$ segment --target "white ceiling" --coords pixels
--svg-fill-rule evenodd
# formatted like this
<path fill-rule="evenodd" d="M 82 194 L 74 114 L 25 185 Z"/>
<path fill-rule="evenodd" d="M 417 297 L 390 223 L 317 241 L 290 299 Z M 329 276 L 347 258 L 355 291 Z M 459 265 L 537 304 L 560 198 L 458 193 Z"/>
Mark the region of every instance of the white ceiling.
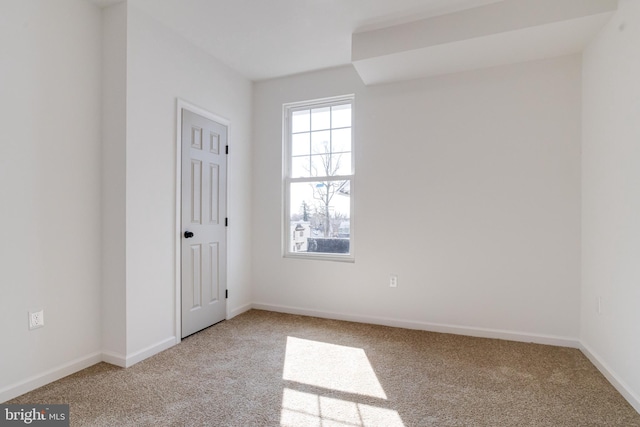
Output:
<path fill-rule="evenodd" d="M 593 37 L 611 18 L 617 7 L 617 0 L 510 0 L 439 16 L 354 34 L 352 41 L 352 62 L 365 84 L 370 85 L 517 63 L 556 57 L 581 52 Z"/>
<path fill-rule="evenodd" d="M 354 32 L 397 24 L 505 0 L 129 0 L 130 4 L 140 9 L 250 79 L 261 80 L 347 64 L 351 64 L 351 37 Z M 120 0 L 89 0 L 103 7 Z"/>
<path fill-rule="evenodd" d="M 256 81 L 349 64 L 354 64 L 366 85 L 556 56 L 579 52 L 615 9 L 618 0 L 128 0 L 129 5 L 142 11 L 248 78 Z M 87 0 L 102 7 L 125 0 Z"/>

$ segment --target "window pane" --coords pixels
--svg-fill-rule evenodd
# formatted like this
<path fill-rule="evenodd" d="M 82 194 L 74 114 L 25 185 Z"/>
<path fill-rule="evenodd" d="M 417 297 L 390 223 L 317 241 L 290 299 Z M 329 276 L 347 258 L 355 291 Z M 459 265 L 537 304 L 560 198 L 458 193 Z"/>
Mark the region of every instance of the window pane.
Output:
<path fill-rule="evenodd" d="M 301 133 L 292 135 L 292 146 L 291 150 L 292 150 L 291 154 L 294 156 L 303 155 L 310 155 L 310 133 Z"/>
<path fill-rule="evenodd" d="M 351 175 L 351 153 L 339 153 L 332 155 L 332 171 L 336 171 L 333 175 Z"/>
<path fill-rule="evenodd" d="M 298 104 L 285 105 L 290 122 L 285 141 L 288 154 L 284 170 L 289 174 L 284 178 L 287 210 L 284 214 L 285 218 L 285 256 L 289 253 L 309 253 L 309 258 L 313 258 L 313 254 L 337 255 L 314 258 L 330 260 L 353 260 L 353 247 L 351 240 L 350 184 L 353 177 L 352 163 L 354 142 L 352 137 L 353 115 L 352 96 L 346 96 L 333 100 L 311 101 L 306 105 Z M 339 175 L 346 179 L 336 179 Z"/>
<path fill-rule="evenodd" d="M 330 145 L 330 141 L 331 135 L 330 131 L 322 131 L 318 132 L 312 132 L 311 137 L 311 150 L 312 154 L 324 154 L 329 153 L 331 149 Z"/>
<path fill-rule="evenodd" d="M 308 132 L 310 129 L 310 110 L 304 110 L 300 111 L 296 111 L 292 113 L 292 133 L 304 132 Z"/>
<path fill-rule="evenodd" d="M 330 176 L 334 175 L 331 169 L 330 158 L 330 154 L 324 154 L 320 155 L 311 155 L 311 176 Z"/>
<path fill-rule="evenodd" d="M 317 108 L 312 110 L 311 117 L 311 130 L 320 130 L 329 129 L 331 125 L 330 107 L 325 107 L 323 108 Z"/>
<path fill-rule="evenodd" d="M 308 183 L 290 183 L 290 215 L 289 250 L 293 252 L 306 252 L 344 254 L 349 253 L 350 239 L 350 180 L 337 181 L 327 180 Z"/>
<path fill-rule="evenodd" d="M 350 103 L 345 105 L 333 106 L 332 109 L 332 128 L 351 127 L 351 107 Z"/>
<path fill-rule="evenodd" d="M 310 175 L 310 158 L 307 156 L 301 156 L 299 157 L 292 157 L 292 161 L 291 166 L 292 167 L 291 174 L 292 178 L 309 177 Z"/>
<path fill-rule="evenodd" d="M 332 130 L 332 147 L 331 149 L 333 153 L 338 152 L 351 152 L 351 128 L 345 128 L 347 129 Z"/>

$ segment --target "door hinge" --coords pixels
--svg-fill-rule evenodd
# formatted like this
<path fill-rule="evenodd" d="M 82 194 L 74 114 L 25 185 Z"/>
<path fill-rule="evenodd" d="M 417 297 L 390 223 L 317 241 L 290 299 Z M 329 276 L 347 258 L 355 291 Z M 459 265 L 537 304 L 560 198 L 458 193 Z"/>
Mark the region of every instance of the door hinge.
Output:
<path fill-rule="evenodd" d="M 226 289 L 225 292 L 225 299 L 228 299 L 228 289 Z"/>
<path fill-rule="evenodd" d="M 228 218 L 225 218 L 225 227 L 228 227 Z"/>
<path fill-rule="evenodd" d="M 225 148 L 226 153 L 224 153 L 228 155 L 229 153 L 229 147 L 227 144 Z"/>

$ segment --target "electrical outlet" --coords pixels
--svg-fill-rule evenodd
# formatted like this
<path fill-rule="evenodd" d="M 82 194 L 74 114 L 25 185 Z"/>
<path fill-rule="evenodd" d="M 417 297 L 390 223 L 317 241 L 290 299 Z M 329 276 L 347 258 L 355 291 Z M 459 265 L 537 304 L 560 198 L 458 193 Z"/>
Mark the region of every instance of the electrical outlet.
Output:
<path fill-rule="evenodd" d="M 29 330 L 40 328 L 44 326 L 44 317 L 43 310 L 41 310 L 37 311 L 29 312 Z"/>
<path fill-rule="evenodd" d="M 391 274 L 390 277 L 389 282 L 389 286 L 393 288 L 396 288 L 398 284 L 398 276 L 395 274 Z"/>

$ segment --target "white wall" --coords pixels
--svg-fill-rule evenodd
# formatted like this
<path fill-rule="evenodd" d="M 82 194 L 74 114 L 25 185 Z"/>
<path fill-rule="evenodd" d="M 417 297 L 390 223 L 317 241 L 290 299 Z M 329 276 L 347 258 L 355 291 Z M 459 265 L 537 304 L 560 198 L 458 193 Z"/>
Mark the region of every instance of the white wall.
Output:
<path fill-rule="evenodd" d="M 580 149 L 581 57 L 573 56 L 383 86 L 364 87 L 351 66 L 254 84 L 254 206 L 253 231 L 254 299 L 257 307 L 429 329 L 525 339 L 575 345 L 579 330 L 580 276 Z M 349 93 L 356 93 L 355 127 L 356 139 L 355 227 L 356 263 L 345 263 L 283 259 L 281 253 L 281 185 L 282 103 Z M 399 274 L 398 289 L 388 287 L 389 273 Z"/>
<path fill-rule="evenodd" d="M 178 97 L 230 120 L 230 154 L 228 171 L 228 212 L 231 222 L 228 231 L 228 310 L 230 318 L 251 306 L 249 235 L 251 204 L 251 82 L 141 13 L 129 1 L 101 10 L 84 0 L 32 1 L 3 1 L 0 17 L 0 77 L 1 85 L 0 110 L 4 125 L 0 127 L 0 228 L 3 244 L 0 250 L 0 325 L 4 343 L 0 348 L 0 402 L 102 360 L 122 365 L 130 365 L 175 343 L 175 247 L 176 101 Z M 31 332 L 27 331 L 27 310 L 45 309 L 46 327 Z"/>
<path fill-rule="evenodd" d="M 100 340 L 100 264 L 101 257 L 100 162 L 101 21 L 99 9 L 83 0 L 12 0 L 2 2 L 0 14 L 0 160 L 0 329 L 2 340 L 0 347 L 0 402 L 20 392 L 52 380 L 67 369 L 78 369 L 99 360 Z M 27 311 L 44 308 L 45 327 L 28 332 Z"/>
<path fill-rule="evenodd" d="M 636 0 L 620 0 L 618 12 L 585 51 L 583 74 L 583 141 L 582 190 L 583 194 L 582 301 L 581 339 L 595 362 L 602 366 L 625 396 L 640 410 L 640 343 L 638 330 L 640 323 L 640 264 L 638 260 L 640 252 L 640 194 L 638 187 L 640 175 L 640 3 Z M 602 313 L 598 314 L 598 297 L 602 302 Z"/>
<path fill-rule="evenodd" d="M 251 262 L 249 250 L 251 163 L 250 151 L 251 105 L 251 82 L 192 45 L 140 11 L 130 1 L 128 7 L 127 32 L 126 205 L 126 278 L 127 356 L 131 358 L 148 348 L 160 348 L 174 337 L 175 297 L 175 236 L 176 112 L 176 99 L 181 98 L 230 121 L 229 134 L 230 155 L 228 166 L 228 212 L 230 220 L 228 231 L 228 310 L 232 315 L 250 304 L 250 271 L 247 267 Z"/>
<path fill-rule="evenodd" d="M 112 358 L 121 359 L 125 358 L 126 352 L 126 204 L 126 124 L 127 106 L 126 102 L 127 46 L 127 7 L 125 2 L 103 9 L 102 15 L 102 154 L 102 289 L 101 297 L 102 349 L 106 356 L 106 360 L 116 363 Z"/>

